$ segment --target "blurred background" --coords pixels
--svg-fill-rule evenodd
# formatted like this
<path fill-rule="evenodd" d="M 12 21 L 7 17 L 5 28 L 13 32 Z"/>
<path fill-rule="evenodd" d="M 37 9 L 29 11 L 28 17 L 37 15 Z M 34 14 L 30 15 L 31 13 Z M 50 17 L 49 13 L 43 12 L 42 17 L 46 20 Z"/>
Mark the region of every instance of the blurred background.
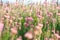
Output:
<path fill-rule="evenodd" d="M 60 0 L 0 0 L 0 40 L 60 40 Z"/>

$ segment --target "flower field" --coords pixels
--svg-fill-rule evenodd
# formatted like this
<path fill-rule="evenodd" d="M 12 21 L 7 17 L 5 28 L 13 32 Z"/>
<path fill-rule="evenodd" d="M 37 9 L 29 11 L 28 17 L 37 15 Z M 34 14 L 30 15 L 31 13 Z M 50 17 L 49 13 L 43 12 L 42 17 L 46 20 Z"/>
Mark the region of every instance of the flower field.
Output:
<path fill-rule="evenodd" d="M 60 6 L 57 6 L 57 4 L 54 4 L 50 3 L 52 4 L 46 3 L 42 4 L 44 5 L 40 4 L 32 4 L 25 6 L 27 5 L 20 4 L 16 2 L 17 3 L 11 4 L 8 3 L 4 4 L 0 3 L 0 40 L 60 40 Z"/>

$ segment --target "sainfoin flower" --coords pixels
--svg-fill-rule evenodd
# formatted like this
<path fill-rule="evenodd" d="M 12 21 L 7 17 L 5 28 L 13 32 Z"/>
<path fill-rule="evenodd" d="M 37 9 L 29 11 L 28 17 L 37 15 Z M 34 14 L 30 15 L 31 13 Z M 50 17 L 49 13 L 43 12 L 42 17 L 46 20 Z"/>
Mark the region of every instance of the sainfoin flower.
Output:
<path fill-rule="evenodd" d="M 55 33 L 54 35 L 56 36 L 57 40 L 60 40 L 60 36 L 59 35 Z"/>
<path fill-rule="evenodd" d="M 55 40 L 52 38 L 48 39 L 51 40 Z"/>
<path fill-rule="evenodd" d="M 14 4 L 17 8 L 18 6 L 18 2 L 15 2 L 15 4 Z"/>
<path fill-rule="evenodd" d="M 5 14 L 7 15 L 4 15 L 4 17 L 9 19 L 10 18 L 9 14 Z"/>
<path fill-rule="evenodd" d="M 9 10 L 9 7 L 5 7 L 5 10 Z"/>
<path fill-rule="evenodd" d="M 2 23 L 0 23 L 0 32 L 3 30 L 4 24 Z"/>
<path fill-rule="evenodd" d="M 54 14 L 50 12 L 47 12 L 47 16 L 50 17 Z"/>
<path fill-rule="evenodd" d="M 40 17 L 42 16 L 37 14 L 37 17 L 41 18 Z"/>
<path fill-rule="evenodd" d="M 39 35 L 37 34 L 39 33 L 37 29 L 35 29 L 34 32 L 35 35 Z"/>
<path fill-rule="evenodd" d="M 10 23 L 14 22 L 12 21 L 14 20 L 10 20 Z"/>
<path fill-rule="evenodd" d="M 8 7 L 6 7 L 5 6 L 4 11 L 8 13 L 8 11 L 12 10 Z"/>
<path fill-rule="evenodd" d="M 16 34 L 17 34 L 17 29 L 18 28 L 14 27 L 12 28 L 11 29 L 11 33 Z"/>
<path fill-rule="evenodd" d="M 33 36 L 32 32 L 27 32 L 27 34 L 26 32 L 24 36 L 29 39 L 32 39 L 33 37 Z"/>
<path fill-rule="evenodd" d="M 25 22 L 24 25 L 24 26 L 28 27 L 29 25 L 29 24 Z"/>
<path fill-rule="evenodd" d="M 60 16 L 60 13 L 57 13 L 58 16 Z"/>
<path fill-rule="evenodd" d="M 60 6 L 57 6 L 57 9 L 60 9 Z"/>
<path fill-rule="evenodd" d="M 39 23 L 38 26 L 43 27 L 43 24 Z"/>
<path fill-rule="evenodd" d="M 41 29 L 40 26 L 36 26 L 36 29 L 40 30 Z"/>
<path fill-rule="evenodd" d="M 43 39 L 46 40 L 48 40 L 48 38 Z"/>
<path fill-rule="evenodd" d="M 43 26 L 43 24 L 39 23 L 37 27 L 36 25 L 36 29 L 40 30 Z"/>
<path fill-rule="evenodd" d="M 17 40 L 22 40 L 22 37 L 20 35 L 18 39 L 17 37 Z"/>
<path fill-rule="evenodd" d="M 27 21 L 32 21 L 34 19 L 32 17 L 28 17 L 24 19 Z"/>
<path fill-rule="evenodd" d="M 23 39 L 17 38 L 17 40 L 21 40 Z"/>

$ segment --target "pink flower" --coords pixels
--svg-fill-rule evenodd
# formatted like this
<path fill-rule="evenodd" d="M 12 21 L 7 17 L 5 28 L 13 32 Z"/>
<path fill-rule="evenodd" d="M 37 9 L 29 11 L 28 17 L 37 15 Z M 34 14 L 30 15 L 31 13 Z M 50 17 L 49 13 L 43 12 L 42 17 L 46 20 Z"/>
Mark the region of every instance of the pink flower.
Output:
<path fill-rule="evenodd" d="M 57 13 L 58 16 L 60 16 L 60 13 Z"/>
<path fill-rule="evenodd" d="M 30 9 L 30 12 L 32 12 L 32 9 Z"/>
<path fill-rule="evenodd" d="M 4 17 L 9 19 L 10 18 L 9 14 L 5 14 L 7 15 L 4 15 Z"/>
<path fill-rule="evenodd" d="M 58 34 L 55 33 L 54 35 L 58 38 L 59 38 Z"/>
<path fill-rule="evenodd" d="M 48 40 L 48 38 L 43 39 L 46 40 Z"/>
<path fill-rule="evenodd" d="M 24 6 L 22 6 L 23 11 L 26 11 L 26 7 Z"/>
<path fill-rule="evenodd" d="M 42 16 L 37 14 L 37 17 L 42 18 L 40 17 Z"/>
<path fill-rule="evenodd" d="M 17 40 L 22 40 L 22 39 L 21 35 L 18 39 L 17 37 Z"/>
<path fill-rule="evenodd" d="M 32 17 L 28 17 L 28 20 L 32 21 L 34 19 Z"/>
<path fill-rule="evenodd" d="M 49 24 L 48 20 L 47 22 L 46 20 L 46 24 Z"/>
<path fill-rule="evenodd" d="M 7 7 L 5 7 L 5 10 L 9 10 L 9 8 Z"/>
<path fill-rule="evenodd" d="M 55 30 L 53 30 L 52 31 L 55 35 Z"/>
<path fill-rule="evenodd" d="M 15 2 L 14 6 L 15 4 L 15 7 L 18 7 L 18 2 Z"/>
<path fill-rule="evenodd" d="M 40 26 L 36 26 L 36 29 L 40 30 L 41 29 Z"/>
<path fill-rule="evenodd" d="M 33 37 L 33 36 L 32 32 L 27 32 L 27 34 L 26 32 L 24 36 L 29 39 L 32 39 Z"/>
<path fill-rule="evenodd" d="M 60 36 L 57 34 L 54 35 L 57 37 L 57 40 L 60 40 Z"/>
<path fill-rule="evenodd" d="M 26 17 L 25 20 L 28 21 L 28 17 Z"/>
<path fill-rule="evenodd" d="M 21 40 L 23 39 L 17 38 L 17 40 Z"/>
<path fill-rule="evenodd" d="M 36 29 L 40 30 L 43 26 L 43 24 L 39 23 L 37 27 L 36 25 Z"/>
<path fill-rule="evenodd" d="M 28 23 L 24 23 L 24 26 L 28 27 L 30 25 Z"/>
<path fill-rule="evenodd" d="M 17 29 L 18 28 L 14 27 L 12 28 L 11 29 L 11 33 L 16 34 L 17 34 Z"/>
<path fill-rule="evenodd" d="M 59 34 L 58 36 L 57 34 L 57 38 L 60 38 Z"/>
<path fill-rule="evenodd" d="M 13 20 L 9 20 L 11 24 L 13 21 Z"/>
<path fill-rule="evenodd" d="M 43 24 L 39 23 L 38 26 L 43 27 Z"/>
<path fill-rule="evenodd" d="M 43 3 L 44 6 L 47 6 L 47 0 L 45 0 Z"/>
<path fill-rule="evenodd" d="M 9 7 L 5 7 L 4 9 L 6 12 L 10 11 L 10 8 Z"/>
<path fill-rule="evenodd" d="M 56 0 L 52 0 L 52 3 L 53 5 L 56 4 Z"/>
<path fill-rule="evenodd" d="M 0 31 L 2 31 L 4 26 L 4 24 L 2 23 L 0 23 Z"/>
<path fill-rule="evenodd" d="M 34 25 L 30 25 L 31 28 L 34 28 Z"/>
<path fill-rule="evenodd" d="M 35 29 L 34 32 L 35 35 L 39 35 L 37 34 L 39 33 L 37 29 Z"/>
<path fill-rule="evenodd" d="M 47 12 L 47 16 L 50 17 L 54 14 L 50 12 Z"/>
<path fill-rule="evenodd" d="M 57 9 L 60 9 L 60 6 L 57 6 Z"/>
<path fill-rule="evenodd" d="M 27 21 L 32 21 L 34 19 L 32 17 L 28 17 L 24 19 Z"/>
<path fill-rule="evenodd" d="M 48 39 L 51 40 L 55 40 L 52 38 Z"/>

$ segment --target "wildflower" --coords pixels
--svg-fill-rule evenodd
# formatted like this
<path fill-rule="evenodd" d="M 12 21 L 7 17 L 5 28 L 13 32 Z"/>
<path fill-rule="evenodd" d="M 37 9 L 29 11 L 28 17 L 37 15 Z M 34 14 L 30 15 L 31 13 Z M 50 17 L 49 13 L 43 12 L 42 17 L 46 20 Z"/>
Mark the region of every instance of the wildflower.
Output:
<path fill-rule="evenodd" d="M 30 25 L 31 28 L 34 28 L 34 25 Z"/>
<path fill-rule="evenodd" d="M 5 14 L 4 17 L 9 19 L 10 18 L 9 14 Z"/>
<path fill-rule="evenodd" d="M 58 16 L 60 16 L 60 13 L 57 13 Z"/>
<path fill-rule="evenodd" d="M 17 34 L 17 29 L 18 28 L 14 27 L 12 28 L 11 29 L 11 33 L 16 34 Z"/>
<path fill-rule="evenodd" d="M 4 19 L 5 18 L 0 19 L 3 21 Z"/>
<path fill-rule="evenodd" d="M 55 30 L 53 28 L 52 32 L 55 34 Z"/>
<path fill-rule="evenodd" d="M 39 23 L 38 26 L 43 27 L 43 24 Z"/>
<path fill-rule="evenodd" d="M 1 22 L 4 23 L 4 18 L 3 19 L 2 17 Z"/>
<path fill-rule="evenodd" d="M 9 20 L 11 24 L 13 21 L 13 20 Z"/>
<path fill-rule="evenodd" d="M 26 7 L 24 6 L 22 6 L 23 11 L 26 11 Z"/>
<path fill-rule="evenodd" d="M 45 0 L 43 4 L 45 6 L 47 6 L 47 0 Z"/>
<path fill-rule="evenodd" d="M 18 7 L 18 2 L 15 2 L 14 6 L 15 4 L 15 7 Z"/>
<path fill-rule="evenodd" d="M 15 17 L 13 15 L 12 19 L 15 20 Z"/>
<path fill-rule="evenodd" d="M 39 32 L 40 35 L 42 33 L 42 29 L 40 29 Z"/>
<path fill-rule="evenodd" d="M 5 9 L 4 9 L 7 14 L 9 10 L 10 12 L 10 8 L 9 7 L 5 7 Z"/>
<path fill-rule="evenodd" d="M 60 9 L 60 6 L 57 6 L 57 9 Z"/>
<path fill-rule="evenodd" d="M 24 19 L 27 21 L 33 21 L 33 18 L 32 17 L 28 17 Z"/>
<path fill-rule="evenodd" d="M 26 32 L 24 36 L 29 39 L 32 39 L 33 37 L 33 36 L 32 32 L 27 32 L 27 34 Z"/>
<path fill-rule="evenodd" d="M 17 37 L 17 40 L 22 40 L 22 37 L 20 35 L 18 39 Z"/>
<path fill-rule="evenodd" d="M 29 10 L 31 14 L 32 10 L 32 9 Z"/>
<path fill-rule="evenodd" d="M 46 20 L 46 24 L 49 24 L 48 20 L 47 22 Z"/>
<path fill-rule="evenodd" d="M 17 40 L 21 40 L 23 39 L 17 38 Z"/>
<path fill-rule="evenodd" d="M 54 35 L 57 37 L 58 37 L 58 34 L 55 33 Z"/>
<path fill-rule="evenodd" d="M 51 40 L 55 40 L 52 38 L 48 39 Z"/>
<path fill-rule="evenodd" d="M 45 40 L 48 40 L 48 38 L 45 38 Z"/>
<path fill-rule="evenodd" d="M 51 12 L 47 12 L 47 16 L 50 17 L 53 15 Z"/>
<path fill-rule="evenodd" d="M 42 24 L 38 24 L 38 26 L 36 26 L 37 31 L 38 30 L 42 29 L 43 25 Z"/>
<path fill-rule="evenodd" d="M 17 24 L 17 22 L 14 23 Z"/>
<path fill-rule="evenodd" d="M 37 29 L 35 29 L 34 32 L 35 35 L 39 35 L 37 34 L 39 33 Z"/>
<path fill-rule="evenodd" d="M 40 30 L 41 29 L 40 26 L 36 26 L 36 29 Z"/>
<path fill-rule="evenodd" d="M 43 16 L 37 14 L 37 17 L 40 18 Z"/>
<path fill-rule="evenodd" d="M 60 36 L 57 34 L 53 34 L 58 38 L 56 39 L 60 39 Z"/>
<path fill-rule="evenodd" d="M 27 28 L 29 25 L 28 23 L 24 23 L 24 24 Z"/>
<path fill-rule="evenodd" d="M 1 0 L 0 3 L 1 7 L 3 4 L 3 2 Z"/>
<path fill-rule="evenodd" d="M 38 26 L 36 26 L 36 28 L 34 32 L 35 34 L 39 34 L 37 33 L 41 34 L 42 32 L 42 27 Z"/>
<path fill-rule="evenodd" d="M 28 17 L 28 20 L 32 21 L 34 19 L 32 17 Z"/>

